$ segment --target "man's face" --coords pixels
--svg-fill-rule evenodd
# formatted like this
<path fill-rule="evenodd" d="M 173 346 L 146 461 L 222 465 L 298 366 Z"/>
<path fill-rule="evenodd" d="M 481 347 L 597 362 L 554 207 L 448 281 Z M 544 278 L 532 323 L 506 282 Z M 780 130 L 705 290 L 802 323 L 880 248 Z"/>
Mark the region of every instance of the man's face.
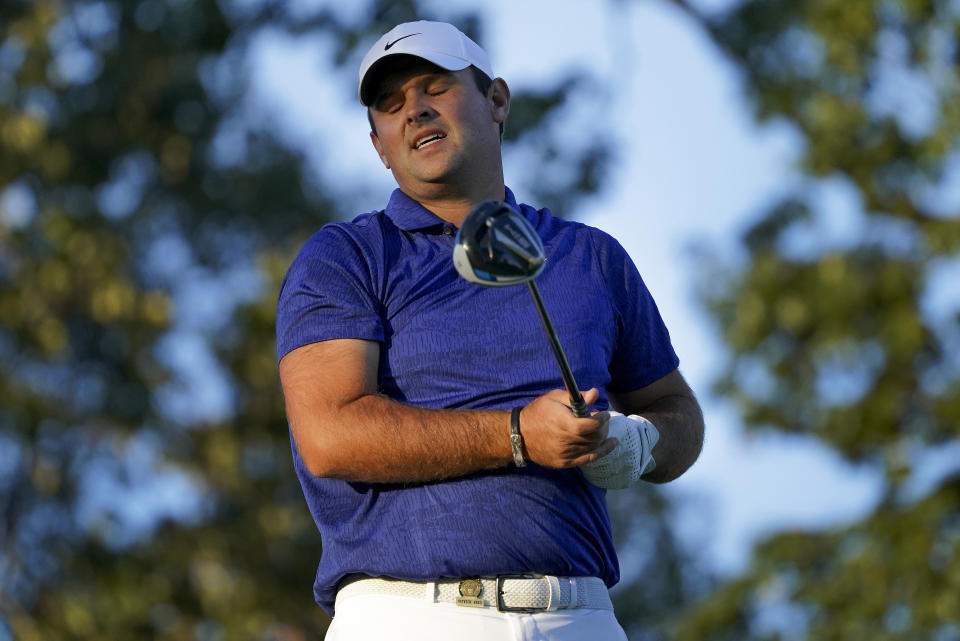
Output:
<path fill-rule="evenodd" d="M 451 188 L 455 192 L 470 193 L 472 185 L 485 183 L 493 176 L 501 176 L 499 125 L 505 118 L 509 107 L 509 93 L 503 81 L 497 80 L 485 96 L 480 92 L 469 68 L 451 73 L 425 61 L 417 61 L 388 72 L 381 78 L 370 106 L 370 116 L 375 129 L 371 139 L 384 165 L 391 170 L 400 188 L 413 197 L 436 194 L 439 189 Z"/>

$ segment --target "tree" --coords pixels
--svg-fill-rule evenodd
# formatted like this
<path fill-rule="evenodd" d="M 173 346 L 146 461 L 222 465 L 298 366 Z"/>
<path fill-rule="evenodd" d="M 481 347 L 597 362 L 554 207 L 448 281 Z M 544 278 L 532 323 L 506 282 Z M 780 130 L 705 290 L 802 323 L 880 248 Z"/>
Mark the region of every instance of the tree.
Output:
<path fill-rule="evenodd" d="M 882 499 L 863 521 L 819 532 L 783 532 L 760 544 L 747 571 L 718 589 L 676 624 L 677 639 L 960 639 L 960 478 L 956 472 L 935 478 L 931 489 L 916 490 L 930 455 L 955 442 L 960 430 L 960 369 L 957 364 L 958 315 L 930 304 L 941 296 L 944 270 L 960 249 L 960 204 L 949 190 L 956 185 L 960 158 L 960 73 L 956 58 L 960 20 L 955 4 L 926 1 L 749 0 L 726 15 L 704 21 L 717 43 L 744 72 L 759 121 L 788 121 L 803 137 L 801 188 L 769 209 L 742 237 L 746 262 L 738 265 L 713 254 L 716 271 L 700 290 L 728 348 L 728 359 L 714 391 L 736 403 L 748 428 L 807 434 L 822 440 L 849 460 L 882 469 L 886 480 Z M 826 188 L 852 193 L 860 235 L 831 236 L 829 221 L 843 213 L 827 208 L 815 194 Z"/>
<path fill-rule="evenodd" d="M 392 25 L 424 14 L 416 2 L 371 1 L 368 22 L 355 26 L 325 8 L 293 11 L 283 1 L 231 2 L 13 0 L 0 6 L 0 199 L 0 450 L 0 532 L 0 639 L 156 638 L 161 639 L 299 639 L 320 637 L 328 621 L 310 600 L 310 586 L 321 543 L 304 504 L 290 461 L 290 444 L 276 372 L 273 326 L 275 297 L 280 278 L 301 243 L 324 222 L 357 214 L 325 197 L 336 178 L 307 170 L 303 151 L 285 144 L 245 101 L 250 43 L 267 29 L 297 37 L 333 37 L 344 91 L 352 91 L 352 73 L 365 45 Z M 598 134 L 589 147 L 570 148 L 549 134 L 549 126 L 590 79 L 576 78 L 541 93 L 516 91 L 506 144 L 542 160 L 532 165 L 559 169 L 541 183 L 548 204 L 566 212 L 601 187 L 610 144 Z M 671 580 L 681 551 L 645 560 L 650 572 Z M 638 503 L 658 524 L 663 500 L 647 497 Z M 221 406 L 203 397 L 212 378 L 226 390 Z M 477 16 L 457 16 L 459 24 L 476 34 L 481 24 Z"/>

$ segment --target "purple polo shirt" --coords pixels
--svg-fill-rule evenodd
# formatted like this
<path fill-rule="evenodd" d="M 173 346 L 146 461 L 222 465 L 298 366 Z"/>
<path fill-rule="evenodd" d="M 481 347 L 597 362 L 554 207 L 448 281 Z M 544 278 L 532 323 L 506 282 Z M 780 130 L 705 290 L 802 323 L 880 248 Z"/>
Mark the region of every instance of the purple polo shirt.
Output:
<path fill-rule="evenodd" d="M 455 229 L 396 189 L 384 211 L 361 215 L 349 223 L 329 223 L 308 240 L 289 268 L 280 289 L 277 318 L 278 357 L 309 343 L 338 338 L 366 339 L 380 343 L 378 390 L 393 399 L 419 407 L 459 409 L 508 409 L 564 385 L 527 286 L 483 287 L 461 279 L 451 264 Z M 530 572 L 568 576 L 600 576 L 610 587 L 620 579 L 604 491 L 588 483 L 578 469 L 556 470 L 532 464 L 524 468 L 508 467 L 439 482 L 401 485 L 349 482 L 315 477 L 306 469 L 294 443 L 294 463 L 309 507 L 321 534 L 323 548 L 314 588 L 316 601 L 332 615 L 338 580 L 351 573 L 419 580 Z M 548 210 L 519 205 L 544 242 L 548 263 L 536 280 L 580 388 L 602 390 L 596 409 L 607 408 L 606 390 L 627 392 L 650 384 L 678 367 L 678 360 L 654 302 L 628 255 L 612 236 L 589 226 L 553 217 Z M 506 189 L 506 201 L 517 206 L 513 193 Z"/>

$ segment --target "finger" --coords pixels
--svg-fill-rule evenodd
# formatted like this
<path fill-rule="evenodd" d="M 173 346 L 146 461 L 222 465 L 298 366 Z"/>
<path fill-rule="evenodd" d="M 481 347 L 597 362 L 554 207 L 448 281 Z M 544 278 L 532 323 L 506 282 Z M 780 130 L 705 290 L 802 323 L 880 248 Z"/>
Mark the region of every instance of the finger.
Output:
<path fill-rule="evenodd" d="M 596 411 L 590 417 L 578 418 L 573 419 L 577 422 L 577 432 L 582 436 L 597 443 L 605 439 L 609 429 L 610 415 L 608 411 Z"/>
<path fill-rule="evenodd" d="M 613 452 L 619 443 L 618 439 L 614 437 L 610 437 L 603 442 L 593 451 L 574 460 L 572 465 L 577 466 L 593 462 Z"/>
<path fill-rule="evenodd" d="M 601 441 L 606 440 L 609 432 L 609 415 L 605 416 L 607 417 L 597 419 L 601 422 L 600 423 L 596 431 L 596 438 Z"/>
<path fill-rule="evenodd" d="M 619 444 L 619 439 L 615 437 L 609 437 L 604 440 L 594 453 L 597 453 L 597 458 L 601 458 L 613 452 Z"/>
<path fill-rule="evenodd" d="M 583 397 L 585 402 L 588 406 L 596 402 L 599 397 L 599 390 L 596 388 L 592 388 L 585 391 L 580 391 Z"/>
<path fill-rule="evenodd" d="M 594 411 L 590 417 L 600 422 L 605 425 L 608 425 L 611 417 L 609 411 L 605 410 L 601 411 Z"/>
<path fill-rule="evenodd" d="M 562 388 L 556 388 L 558 389 L 553 389 L 547 392 L 544 396 L 550 399 L 562 402 L 568 400 L 568 395 L 566 389 Z"/>

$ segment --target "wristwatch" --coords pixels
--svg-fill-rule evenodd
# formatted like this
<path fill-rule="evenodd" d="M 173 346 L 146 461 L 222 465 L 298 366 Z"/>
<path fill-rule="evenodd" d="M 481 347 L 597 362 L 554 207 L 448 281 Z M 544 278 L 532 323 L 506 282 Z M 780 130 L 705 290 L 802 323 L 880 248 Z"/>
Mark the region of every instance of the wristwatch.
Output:
<path fill-rule="evenodd" d="M 524 467 L 527 463 L 523 453 L 523 440 L 520 433 L 519 418 L 523 407 L 514 407 L 511 413 L 511 429 L 510 438 L 514 464 L 518 467 Z"/>

